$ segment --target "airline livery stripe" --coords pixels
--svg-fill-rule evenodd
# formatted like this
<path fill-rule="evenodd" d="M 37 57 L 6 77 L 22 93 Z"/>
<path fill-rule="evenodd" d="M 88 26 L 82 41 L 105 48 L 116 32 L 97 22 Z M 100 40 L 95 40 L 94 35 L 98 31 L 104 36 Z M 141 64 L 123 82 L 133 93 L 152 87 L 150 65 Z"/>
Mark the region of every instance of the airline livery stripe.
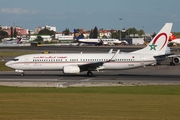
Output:
<path fill-rule="evenodd" d="M 87 62 L 89 63 L 79 62 L 80 63 L 74 62 L 18 62 L 14 63 L 11 64 L 15 64 L 68 64 L 66 63 L 71 64 L 72 64 L 76 63 L 78 65 L 79 64 L 86 64 L 99 63 L 97 62 Z M 155 62 L 155 61 L 150 60 L 148 61 L 136 61 L 130 62 L 132 61 L 123 62 L 125 61 L 121 62 L 106 62 L 109 63 L 113 64 L 116 63 L 120 63 L 118 64 L 127 63 L 132 63 L 130 64 L 135 63 L 142 63 Z"/>

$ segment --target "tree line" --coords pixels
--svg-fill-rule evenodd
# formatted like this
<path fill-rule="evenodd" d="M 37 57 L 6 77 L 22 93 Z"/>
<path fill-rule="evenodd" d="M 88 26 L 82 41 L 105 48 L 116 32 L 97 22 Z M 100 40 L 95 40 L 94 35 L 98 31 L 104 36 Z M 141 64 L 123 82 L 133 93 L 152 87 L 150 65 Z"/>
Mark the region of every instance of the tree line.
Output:
<path fill-rule="evenodd" d="M 126 30 L 124 27 L 122 30 L 109 30 L 111 31 L 111 35 L 110 38 L 112 38 L 119 39 L 120 37 L 120 31 L 121 33 L 121 38 L 128 38 L 132 37 L 129 35 L 139 35 L 136 37 L 141 37 L 146 34 L 145 33 L 144 30 L 140 29 L 142 30 L 138 30 L 135 28 L 130 28 Z M 0 40 L 4 39 L 2 38 L 8 38 L 8 37 L 14 38 L 12 37 L 16 38 L 17 36 L 17 32 L 15 27 L 11 27 L 11 35 L 9 36 L 7 32 L 2 30 L 2 27 L 0 27 Z M 41 35 L 49 35 L 53 37 L 55 35 L 55 31 L 50 30 L 45 27 L 44 29 L 40 30 L 36 39 L 36 40 L 41 41 L 43 41 L 43 37 L 42 39 Z M 98 38 L 99 36 L 99 31 L 96 25 L 93 30 L 92 28 L 90 31 L 90 35 L 87 37 L 92 38 Z M 67 28 L 61 32 L 65 35 L 70 35 L 70 30 Z M 179 39 L 180 35 L 180 32 L 173 32 L 173 34 L 175 34 Z M 79 32 L 81 32 L 81 29 L 75 29 Z M 152 37 L 156 35 L 156 33 L 153 33 Z M 107 38 L 107 36 L 102 36 L 102 38 Z M 103 30 L 102 28 L 99 30 Z M 30 33 L 29 31 L 29 35 L 30 37 Z"/>

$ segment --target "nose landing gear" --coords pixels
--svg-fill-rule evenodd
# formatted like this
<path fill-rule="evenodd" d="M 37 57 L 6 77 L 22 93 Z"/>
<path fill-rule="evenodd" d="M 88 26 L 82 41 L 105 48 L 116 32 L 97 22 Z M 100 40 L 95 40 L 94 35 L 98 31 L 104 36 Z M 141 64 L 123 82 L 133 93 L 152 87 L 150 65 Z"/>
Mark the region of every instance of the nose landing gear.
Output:
<path fill-rule="evenodd" d="M 15 72 L 19 72 L 21 76 L 24 76 L 25 74 L 23 70 L 15 70 Z"/>
<path fill-rule="evenodd" d="M 22 76 L 23 76 L 26 74 L 24 73 L 19 74 Z"/>

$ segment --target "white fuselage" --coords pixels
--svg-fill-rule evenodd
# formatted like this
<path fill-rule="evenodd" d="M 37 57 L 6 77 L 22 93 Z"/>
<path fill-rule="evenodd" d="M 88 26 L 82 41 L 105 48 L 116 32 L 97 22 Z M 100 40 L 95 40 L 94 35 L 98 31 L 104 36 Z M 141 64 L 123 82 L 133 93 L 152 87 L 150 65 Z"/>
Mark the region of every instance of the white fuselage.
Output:
<path fill-rule="evenodd" d="M 122 42 L 117 39 L 79 39 L 78 41 L 83 43 L 96 44 L 101 42 L 102 40 L 103 42 L 103 44 L 111 44 L 109 43 L 114 44 L 119 44 Z"/>
<path fill-rule="evenodd" d="M 178 38 L 176 39 L 172 40 L 168 43 L 173 43 L 180 44 L 180 38 Z"/>
<path fill-rule="evenodd" d="M 70 53 L 72 54 L 36 54 L 24 55 L 17 57 L 10 61 L 6 63 L 6 67 L 7 66 L 16 70 L 62 70 L 64 66 L 78 66 L 84 64 L 93 63 L 102 61 L 103 62 L 104 60 L 105 63 L 99 69 L 108 70 L 127 69 L 139 67 L 152 64 L 155 64 L 156 62 L 155 58 L 151 55 L 145 54 L 147 55 L 141 54 L 130 53 L 124 54 L 118 54 L 117 58 L 113 61 L 109 62 L 105 62 L 106 61 L 110 60 L 113 56 L 114 54 L 101 53 L 93 54 L 83 54 L 74 54 Z"/>

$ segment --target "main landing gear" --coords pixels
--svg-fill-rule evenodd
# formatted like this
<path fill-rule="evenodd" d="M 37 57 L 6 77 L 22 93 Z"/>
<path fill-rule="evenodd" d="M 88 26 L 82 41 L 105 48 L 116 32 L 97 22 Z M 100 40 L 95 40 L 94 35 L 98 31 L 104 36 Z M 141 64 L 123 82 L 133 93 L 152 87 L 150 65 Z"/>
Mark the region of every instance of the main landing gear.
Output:
<path fill-rule="evenodd" d="M 172 66 L 175 66 L 175 63 L 174 62 L 170 62 L 171 67 Z"/>
<path fill-rule="evenodd" d="M 26 74 L 24 73 L 19 74 L 22 76 L 23 76 Z"/>
<path fill-rule="evenodd" d="M 92 77 L 93 75 L 94 74 L 90 71 L 88 71 L 87 74 L 87 76 Z"/>
<path fill-rule="evenodd" d="M 177 64 L 175 63 L 176 61 L 175 62 L 173 57 L 168 59 L 170 59 L 170 66 L 175 66 Z"/>

